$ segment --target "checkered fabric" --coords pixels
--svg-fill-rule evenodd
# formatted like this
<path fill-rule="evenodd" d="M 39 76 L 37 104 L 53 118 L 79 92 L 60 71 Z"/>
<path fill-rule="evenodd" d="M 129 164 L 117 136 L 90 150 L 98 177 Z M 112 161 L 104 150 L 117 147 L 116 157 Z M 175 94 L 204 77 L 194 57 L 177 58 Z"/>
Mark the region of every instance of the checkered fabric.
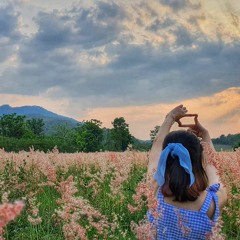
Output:
<path fill-rule="evenodd" d="M 157 212 L 161 213 L 161 214 L 155 214 L 150 211 L 147 212 L 148 221 L 152 224 L 157 228 L 157 239 L 164 240 L 166 239 L 171 240 L 177 240 L 184 239 L 188 240 L 192 239 L 196 240 L 201 239 L 206 239 L 206 236 L 211 233 L 211 229 L 216 222 L 219 216 L 219 211 L 218 198 L 216 193 L 219 189 L 220 185 L 219 183 L 213 185 L 206 189 L 208 192 L 204 202 L 200 210 L 198 211 L 184 209 L 173 206 L 164 202 L 164 197 L 161 193 L 161 191 L 158 192 L 158 205 Z M 206 214 L 211 204 L 212 200 L 215 202 L 216 209 L 214 215 L 213 220 L 209 219 L 210 218 Z M 155 216 L 159 215 L 159 217 Z"/>

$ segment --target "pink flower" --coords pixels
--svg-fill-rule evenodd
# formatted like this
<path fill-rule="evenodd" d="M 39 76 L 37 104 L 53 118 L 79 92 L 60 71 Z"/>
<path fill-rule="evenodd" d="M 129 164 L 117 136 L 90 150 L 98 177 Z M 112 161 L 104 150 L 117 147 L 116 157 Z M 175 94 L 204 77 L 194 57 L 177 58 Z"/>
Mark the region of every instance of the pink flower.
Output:
<path fill-rule="evenodd" d="M 16 218 L 21 212 L 24 207 L 24 203 L 21 201 L 16 201 L 16 202 L 12 204 L 10 203 L 4 203 L 0 205 L 0 238 L 1 238 L 4 232 L 4 228 L 8 223 Z"/>

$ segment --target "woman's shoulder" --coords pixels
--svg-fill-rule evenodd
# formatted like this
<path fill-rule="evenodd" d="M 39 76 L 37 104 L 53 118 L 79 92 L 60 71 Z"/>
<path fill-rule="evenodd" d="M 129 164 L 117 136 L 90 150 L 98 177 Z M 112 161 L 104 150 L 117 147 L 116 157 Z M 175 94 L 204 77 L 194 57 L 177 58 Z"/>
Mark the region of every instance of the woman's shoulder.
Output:
<path fill-rule="evenodd" d="M 174 197 L 164 197 L 160 192 L 159 195 L 159 199 L 163 198 L 162 199 L 163 203 L 167 204 L 171 206 L 172 206 L 186 210 L 195 211 L 200 211 L 201 208 L 204 203 L 208 192 L 206 191 L 202 191 L 204 192 L 201 192 L 198 198 L 194 201 L 187 201 L 183 202 L 175 201 Z"/>
<path fill-rule="evenodd" d="M 161 199 L 163 204 L 165 204 L 165 207 L 174 207 L 180 209 L 184 211 L 194 211 L 195 213 L 200 212 L 204 213 L 205 214 L 210 218 L 208 219 L 213 219 L 216 209 L 220 209 L 220 206 L 216 206 L 216 204 L 215 200 L 217 200 L 212 197 L 212 192 L 217 198 L 218 199 L 219 198 L 217 192 L 218 194 L 218 186 L 210 186 L 210 187 L 200 193 L 199 197 L 194 201 L 179 202 L 174 200 L 174 197 L 164 197 L 161 193 L 160 191 L 158 198 L 159 199 Z M 221 200 L 216 202 L 219 204 Z"/>
<path fill-rule="evenodd" d="M 211 192 L 212 194 L 216 194 L 219 207 L 220 210 L 222 210 L 222 209 L 227 202 L 227 190 L 223 184 L 219 182 L 219 183 L 212 184 L 208 189 L 207 187 L 207 191 Z"/>
<path fill-rule="evenodd" d="M 205 212 L 207 216 L 212 220 L 216 211 L 218 212 L 222 210 L 227 201 L 227 195 L 226 188 L 223 187 L 221 183 L 217 183 L 210 186 L 205 190 L 201 192 L 198 198 L 194 201 L 179 202 L 174 200 L 174 197 L 166 197 L 162 195 L 160 187 L 157 192 L 157 198 L 159 202 L 159 204 L 166 204 L 166 207 L 175 207 L 188 211 L 195 211 L 199 212 L 204 208 L 205 208 Z"/>

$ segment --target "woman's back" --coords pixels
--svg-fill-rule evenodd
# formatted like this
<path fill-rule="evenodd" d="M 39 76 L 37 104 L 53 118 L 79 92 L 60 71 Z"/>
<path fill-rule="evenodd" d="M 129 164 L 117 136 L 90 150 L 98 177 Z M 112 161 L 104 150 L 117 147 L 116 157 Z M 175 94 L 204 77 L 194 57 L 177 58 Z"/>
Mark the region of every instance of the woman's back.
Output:
<path fill-rule="evenodd" d="M 166 202 L 165 201 L 164 197 L 159 190 L 158 197 L 158 207 L 157 212 L 161 214 L 153 214 L 149 210 L 148 215 L 149 222 L 157 226 L 157 239 L 206 239 L 206 236 L 210 234 L 213 224 L 216 222 L 219 215 L 218 198 L 216 193 L 219 188 L 219 184 L 215 184 L 207 189 L 206 197 L 202 205 L 199 210 L 195 210 L 178 207 L 173 205 Z M 211 207 L 213 201 L 215 210 L 212 219 L 209 219 L 208 212 Z M 159 217 L 153 217 L 159 215 Z"/>
<path fill-rule="evenodd" d="M 209 144 L 211 151 L 215 152 L 209 133 L 199 122 L 196 113 L 194 116 L 194 124 L 184 125 L 184 127 L 188 127 L 188 131 L 182 130 L 174 131 L 170 132 L 171 126 L 183 117 L 187 116 L 187 109 L 183 105 L 179 105 L 170 111 L 163 122 L 154 140 L 149 156 L 148 174 L 149 180 L 154 191 L 158 189 L 158 211 L 152 212 L 149 209 L 148 216 L 149 222 L 153 224 L 157 232 L 158 239 L 204 239 L 211 234 L 212 227 L 214 226 L 219 216 L 219 209 L 221 210 L 227 202 L 227 193 L 226 188 L 222 185 L 216 168 L 207 162 L 207 156 L 203 150 L 204 145 Z"/>

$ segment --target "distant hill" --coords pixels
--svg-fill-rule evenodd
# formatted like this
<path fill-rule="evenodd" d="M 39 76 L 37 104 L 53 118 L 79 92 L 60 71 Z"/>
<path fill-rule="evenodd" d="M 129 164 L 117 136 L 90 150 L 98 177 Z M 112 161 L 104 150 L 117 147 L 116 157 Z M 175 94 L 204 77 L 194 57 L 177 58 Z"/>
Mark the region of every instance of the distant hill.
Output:
<path fill-rule="evenodd" d="M 12 106 L 5 104 L 7 105 L 4 105 L 0 106 L 0 116 L 5 115 L 16 113 L 18 115 L 25 115 L 27 119 L 32 118 L 39 118 L 43 119 L 45 124 L 44 128 L 45 134 L 49 135 L 50 134 L 51 134 L 55 125 L 65 124 L 69 126 L 70 127 L 76 127 L 79 122 L 75 119 L 60 115 L 57 114 L 47 110 L 42 107 L 38 106 L 31 106 L 11 107 Z"/>

